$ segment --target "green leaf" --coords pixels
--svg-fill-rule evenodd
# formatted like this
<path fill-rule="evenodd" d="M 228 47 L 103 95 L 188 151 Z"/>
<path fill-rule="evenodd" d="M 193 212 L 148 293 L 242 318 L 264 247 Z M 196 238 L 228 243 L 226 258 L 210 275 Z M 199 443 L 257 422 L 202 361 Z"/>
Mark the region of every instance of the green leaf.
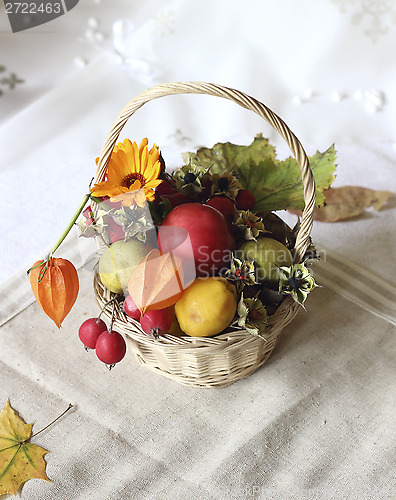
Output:
<path fill-rule="evenodd" d="M 236 174 L 244 187 L 252 191 L 256 199 L 254 210 L 258 213 L 287 209 L 302 210 L 304 206 L 303 184 L 299 167 L 295 158 L 290 157 L 283 161 L 273 160 L 269 158 L 263 160 L 256 164 L 247 159 L 236 170 Z M 323 191 L 329 188 L 335 178 L 334 174 L 336 153 L 333 145 L 323 153 L 318 152 L 309 159 L 316 184 L 316 206 L 324 204 L 324 196 Z"/>
<path fill-rule="evenodd" d="M 275 149 L 268 141 L 259 134 L 255 138 L 252 144 L 248 146 L 241 146 L 228 143 L 218 143 L 212 148 L 200 148 L 196 154 L 186 153 L 182 156 L 185 161 L 191 160 L 210 169 L 210 173 L 235 172 L 244 188 L 251 190 L 255 196 L 256 200 L 254 211 L 260 213 L 286 209 L 299 210 L 304 208 L 303 185 L 300 170 L 294 157 L 290 157 L 283 161 L 276 159 Z M 334 174 L 336 154 L 333 144 L 324 153 L 318 152 L 309 159 L 311 168 L 313 172 L 317 187 L 317 194 L 316 205 L 320 207 L 324 202 L 323 191 L 329 188 L 335 178 Z"/>
<path fill-rule="evenodd" d="M 247 160 L 251 164 L 257 164 L 267 158 L 274 160 L 276 155 L 274 146 L 270 145 L 268 139 L 264 138 L 259 133 L 255 138 L 251 145 L 247 146 L 236 145 L 229 142 L 225 143 L 217 143 L 211 148 L 202 147 L 195 153 L 183 153 L 182 156 L 187 165 L 191 159 L 192 164 L 199 164 L 206 168 L 210 168 L 210 174 L 221 174 L 225 172 L 232 172 Z"/>
<path fill-rule="evenodd" d="M 309 161 L 314 177 L 316 185 L 316 206 L 320 206 L 324 204 L 325 198 L 323 191 L 328 189 L 336 177 L 334 173 L 336 166 L 335 162 L 336 158 L 336 152 L 333 144 L 326 151 L 322 153 L 318 151 L 311 157 L 309 157 Z M 293 205 L 286 207 L 297 210 L 302 210 L 304 206 L 303 191 L 303 186 L 301 178 L 298 183 L 299 189 L 296 184 L 293 199 Z M 279 168 L 286 168 L 292 171 L 298 172 L 298 176 L 300 177 L 300 172 L 297 162 L 294 157 L 290 157 L 284 161 L 279 163 Z"/>

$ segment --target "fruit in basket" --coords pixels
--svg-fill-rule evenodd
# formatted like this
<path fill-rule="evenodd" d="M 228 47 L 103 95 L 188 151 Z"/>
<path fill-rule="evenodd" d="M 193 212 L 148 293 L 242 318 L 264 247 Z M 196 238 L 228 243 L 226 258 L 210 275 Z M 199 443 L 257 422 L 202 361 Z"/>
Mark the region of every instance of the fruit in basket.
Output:
<path fill-rule="evenodd" d="M 138 320 L 140 320 L 141 314 L 141 313 L 139 309 L 130 295 L 127 295 L 127 296 L 124 301 L 123 307 L 124 311 L 127 315 L 133 319 Z"/>
<path fill-rule="evenodd" d="M 89 318 L 81 324 L 78 334 L 80 339 L 84 345 L 88 349 L 95 349 L 98 337 L 105 331 L 107 330 L 107 326 L 105 322 L 101 319 L 97 318 Z"/>
<path fill-rule="evenodd" d="M 179 205 L 185 203 L 189 202 L 189 198 L 182 193 L 178 192 L 172 195 L 166 195 L 162 196 L 163 201 L 164 200 L 168 200 L 170 207 L 174 208 Z"/>
<path fill-rule="evenodd" d="M 96 344 L 96 354 L 99 360 L 111 367 L 115 364 L 121 361 L 124 357 L 126 353 L 126 344 L 125 340 L 121 334 L 113 330 L 109 331 L 106 329 L 98 338 Z"/>
<path fill-rule="evenodd" d="M 174 305 L 169 308 L 171 312 L 172 318 L 172 322 L 170 327 L 168 331 L 169 334 L 175 336 L 182 336 L 185 334 L 184 333 L 181 329 L 179 324 L 175 313 L 175 309 Z"/>
<path fill-rule="evenodd" d="M 172 316 L 171 312 L 169 308 L 166 308 L 158 310 L 149 310 L 141 317 L 140 322 L 142 328 L 145 333 L 149 335 L 153 335 L 156 339 L 161 335 L 168 333 L 170 328 L 172 324 Z"/>
<path fill-rule="evenodd" d="M 235 286 L 222 277 L 215 276 L 213 277 L 202 277 L 196 278 L 192 284 L 184 291 L 181 297 L 175 305 L 175 313 L 181 329 L 186 334 L 190 336 L 202 337 L 206 336 L 208 337 L 216 335 L 228 327 L 234 317 L 237 306 L 237 296 Z"/>
<path fill-rule="evenodd" d="M 253 210 L 255 203 L 255 197 L 251 190 L 247 189 L 241 189 L 243 190 L 239 190 L 235 200 L 236 204 L 238 210 Z"/>
<path fill-rule="evenodd" d="M 179 192 L 176 187 L 176 186 L 175 182 L 171 179 L 170 180 L 169 176 L 165 179 L 156 187 L 155 192 L 156 198 L 160 198 L 164 196 L 165 195 L 172 195 Z"/>
<path fill-rule="evenodd" d="M 242 260 L 250 260 L 255 262 L 256 266 L 257 279 L 261 282 L 266 282 L 276 284 L 278 280 L 280 266 L 291 266 L 293 263 L 292 255 L 289 249 L 282 243 L 272 238 L 261 237 L 256 240 L 247 241 L 243 243 L 238 251 L 237 250 L 238 256 Z"/>
<path fill-rule="evenodd" d="M 233 201 L 229 197 L 225 196 L 214 196 L 207 201 L 206 204 L 216 209 L 223 214 L 224 217 L 228 218 L 232 218 L 235 210 L 235 205 Z"/>
<path fill-rule="evenodd" d="M 125 236 L 125 233 L 123 229 L 120 225 L 116 223 L 113 217 L 109 216 L 104 216 L 103 219 L 108 228 L 109 232 L 110 241 L 113 243 L 120 240 L 124 240 Z"/>
<path fill-rule="evenodd" d="M 149 250 L 147 246 L 137 239 L 132 238 L 125 241 L 117 241 L 105 250 L 99 261 L 99 276 L 104 286 L 110 291 L 118 294 L 122 293 L 127 286 L 130 276 L 140 262 L 147 254 Z"/>
<path fill-rule="evenodd" d="M 167 201 L 172 208 L 173 208 L 183 203 L 189 202 L 189 198 L 178 190 L 175 183 L 172 179 L 166 178 L 156 189 L 156 193 L 154 203 L 157 206 L 160 202 Z"/>
<path fill-rule="evenodd" d="M 183 291 L 185 275 L 180 258 L 170 253 L 162 253 L 157 249 L 153 249 L 142 260 L 131 275 L 128 284 L 128 289 L 129 293 L 137 307 L 143 314 L 149 310 L 156 310 L 163 309 L 172 305 L 179 299 Z"/>
<path fill-rule="evenodd" d="M 218 274 L 220 270 L 226 267 L 231 258 L 232 252 L 235 248 L 235 239 L 228 221 L 219 211 L 209 205 L 198 203 L 185 203 L 174 208 L 167 215 L 159 228 L 158 239 L 160 250 L 164 252 L 172 252 L 182 258 L 184 266 L 193 257 L 197 276 L 212 276 Z"/>
<path fill-rule="evenodd" d="M 277 240 L 284 244 L 289 241 L 289 242 L 294 243 L 295 237 L 296 237 L 292 229 L 277 215 L 273 212 L 268 212 L 262 215 L 262 221 L 267 232 L 266 236 Z"/>

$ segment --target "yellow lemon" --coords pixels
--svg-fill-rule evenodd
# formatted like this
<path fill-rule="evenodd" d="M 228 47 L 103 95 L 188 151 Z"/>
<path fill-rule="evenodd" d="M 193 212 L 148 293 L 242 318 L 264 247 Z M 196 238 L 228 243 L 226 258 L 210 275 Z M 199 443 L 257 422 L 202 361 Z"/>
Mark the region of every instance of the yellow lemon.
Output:
<path fill-rule="evenodd" d="M 231 322 L 234 317 L 237 306 L 237 298 L 235 286 L 230 283 L 225 278 L 219 277 L 204 277 L 200 278 L 196 278 L 193 282 L 183 293 L 181 297 L 175 304 L 175 313 L 181 329 L 186 335 L 199 337 L 213 336 L 224 330 Z"/>

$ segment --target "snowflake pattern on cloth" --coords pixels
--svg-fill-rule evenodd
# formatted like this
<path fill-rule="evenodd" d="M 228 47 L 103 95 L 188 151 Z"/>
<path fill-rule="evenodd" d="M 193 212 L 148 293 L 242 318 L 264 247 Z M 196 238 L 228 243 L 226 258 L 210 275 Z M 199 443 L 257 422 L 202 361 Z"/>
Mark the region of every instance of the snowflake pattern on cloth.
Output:
<path fill-rule="evenodd" d="M 0 80 L 0 96 L 1 96 L 5 93 L 5 89 L 9 90 L 13 90 L 15 89 L 17 84 L 25 83 L 23 82 L 25 81 L 21 79 L 14 73 L 10 73 L 3 76 L 3 74 L 7 72 L 7 68 L 5 66 L 1 65 L 0 66 L 0 71 L 1 75 Z"/>
<path fill-rule="evenodd" d="M 153 29 L 154 34 L 160 37 L 166 36 L 174 33 L 174 19 L 175 15 L 173 10 L 169 9 L 164 9 L 159 12 L 155 17 L 153 21 L 154 27 L 154 31 Z"/>
<path fill-rule="evenodd" d="M 340 11 L 344 13 L 348 11 L 350 7 L 356 9 L 351 18 L 351 24 L 356 26 L 369 25 L 363 29 L 364 34 L 370 38 L 374 43 L 378 41 L 380 37 L 387 34 L 392 26 L 396 24 L 396 0 L 330 0 L 334 3 L 339 4 Z"/>

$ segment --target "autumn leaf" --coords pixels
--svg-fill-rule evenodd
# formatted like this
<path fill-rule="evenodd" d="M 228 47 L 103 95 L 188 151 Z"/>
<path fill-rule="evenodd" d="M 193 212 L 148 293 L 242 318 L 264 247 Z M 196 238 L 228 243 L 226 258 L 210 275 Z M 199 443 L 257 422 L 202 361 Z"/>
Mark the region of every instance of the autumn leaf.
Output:
<path fill-rule="evenodd" d="M 136 305 L 142 313 L 151 309 L 161 309 L 173 305 L 180 297 L 183 291 L 183 284 L 184 276 L 181 259 L 177 256 L 170 252 L 162 253 L 157 249 L 153 249 L 147 255 L 138 265 L 132 274 L 128 283 L 128 291 Z"/>
<path fill-rule="evenodd" d="M 320 207 L 316 207 L 314 213 L 314 219 L 318 221 L 327 222 L 335 222 L 352 218 L 361 215 L 368 208 L 372 207 L 377 211 L 381 210 L 388 201 L 395 193 L 387 191 L 380 191 L 358 186 L 343 186 L 336 188 L 331 188 L 325 192 L 325 205 Z M 299 212 L 292 212 L 299 215 Z"/>
<path fill-rule="evenodd" d="M 270 169 L 263 184 L 263 190 L 258 183 L 259 194 L 256 199 L 255 211 L 259 212 L 265 212 L 277 210 L 283 210 L 288 208 L 303 209 L 305 205 L 303 191 L 303 185 L 300 171 L 295 157 L 290 157 L 285 160 L 278 163 Z M 313 156 L 308 157 L 311 170 L 312 170 L 316 185 L 316 206 L 321 206 L 324 202 L 324 191 L 330 187 L 335 178 L 334 172 L 336 167 L 336 152 L 333 144 L 324 153 L 317 151 Z M 267 194 L 265 189 L 266 185 L 272 187 Z M 262 189 L 262 193 L 260 197 L 260 189 Z"/>
<path fill-rule="evenodd" d="M 215 174 L 221 174 L 225 172 L 230 172 L 248 160 L 250 164 L 257 164 L 268 159 L 275 162 L 276 155 L 275 148 L 269 143 L 268 139 L 264 138 L 259 133 L 250 145 L 246 146 L 233 144 L 229 142 L 225 143 L 217 143 L 211 148 L 202 147 L 195 153 L 183 153 L 182 157 L 186 164 L 191 163 L 198 163 L 206 168 L 210 168 L 210 173 Z"/>
<path fill-rule="evenodd" d="M 254 210 L 259 213 L 288 209 L 303 209 L 304 205 L 303 186 L 301 175 L 296 159 L 292 157 L 279 161 L 276 157 L 275 149 L 260 133 L 249 146 L 242 146 L 229 143 L 218 143 L 212 148 L 200 148 L 196 154 L 184 153 L 182 158 L 187 162 L 198 163 L 205 167 L 210 169 L 210 173 L 235 172 L 244 188 L 251 190 L 255 196 L 256 202 Z M 334 179 L 334 175 L 336 154 L 334 146 L 330 146 L 324 153 L 318 152 L 309 159 L 311 168 L 313 172 L 317 188 L 316 206 L 324 203 L 323 191 L 329 188 Z"/>
<path fill-rule="evenodd" d="M 0 495 L 11 493 L 15 495 L 22 484 L 31 479 L 36 478 L 50 481 L 46 474 L 46 463 L 43 457 L 48 451 L 41 447 L 28 442 L 31 437 L 33 424 L 27 424 L 15 413 L 8 400 L 5 406 L 0 413 Z"/>

